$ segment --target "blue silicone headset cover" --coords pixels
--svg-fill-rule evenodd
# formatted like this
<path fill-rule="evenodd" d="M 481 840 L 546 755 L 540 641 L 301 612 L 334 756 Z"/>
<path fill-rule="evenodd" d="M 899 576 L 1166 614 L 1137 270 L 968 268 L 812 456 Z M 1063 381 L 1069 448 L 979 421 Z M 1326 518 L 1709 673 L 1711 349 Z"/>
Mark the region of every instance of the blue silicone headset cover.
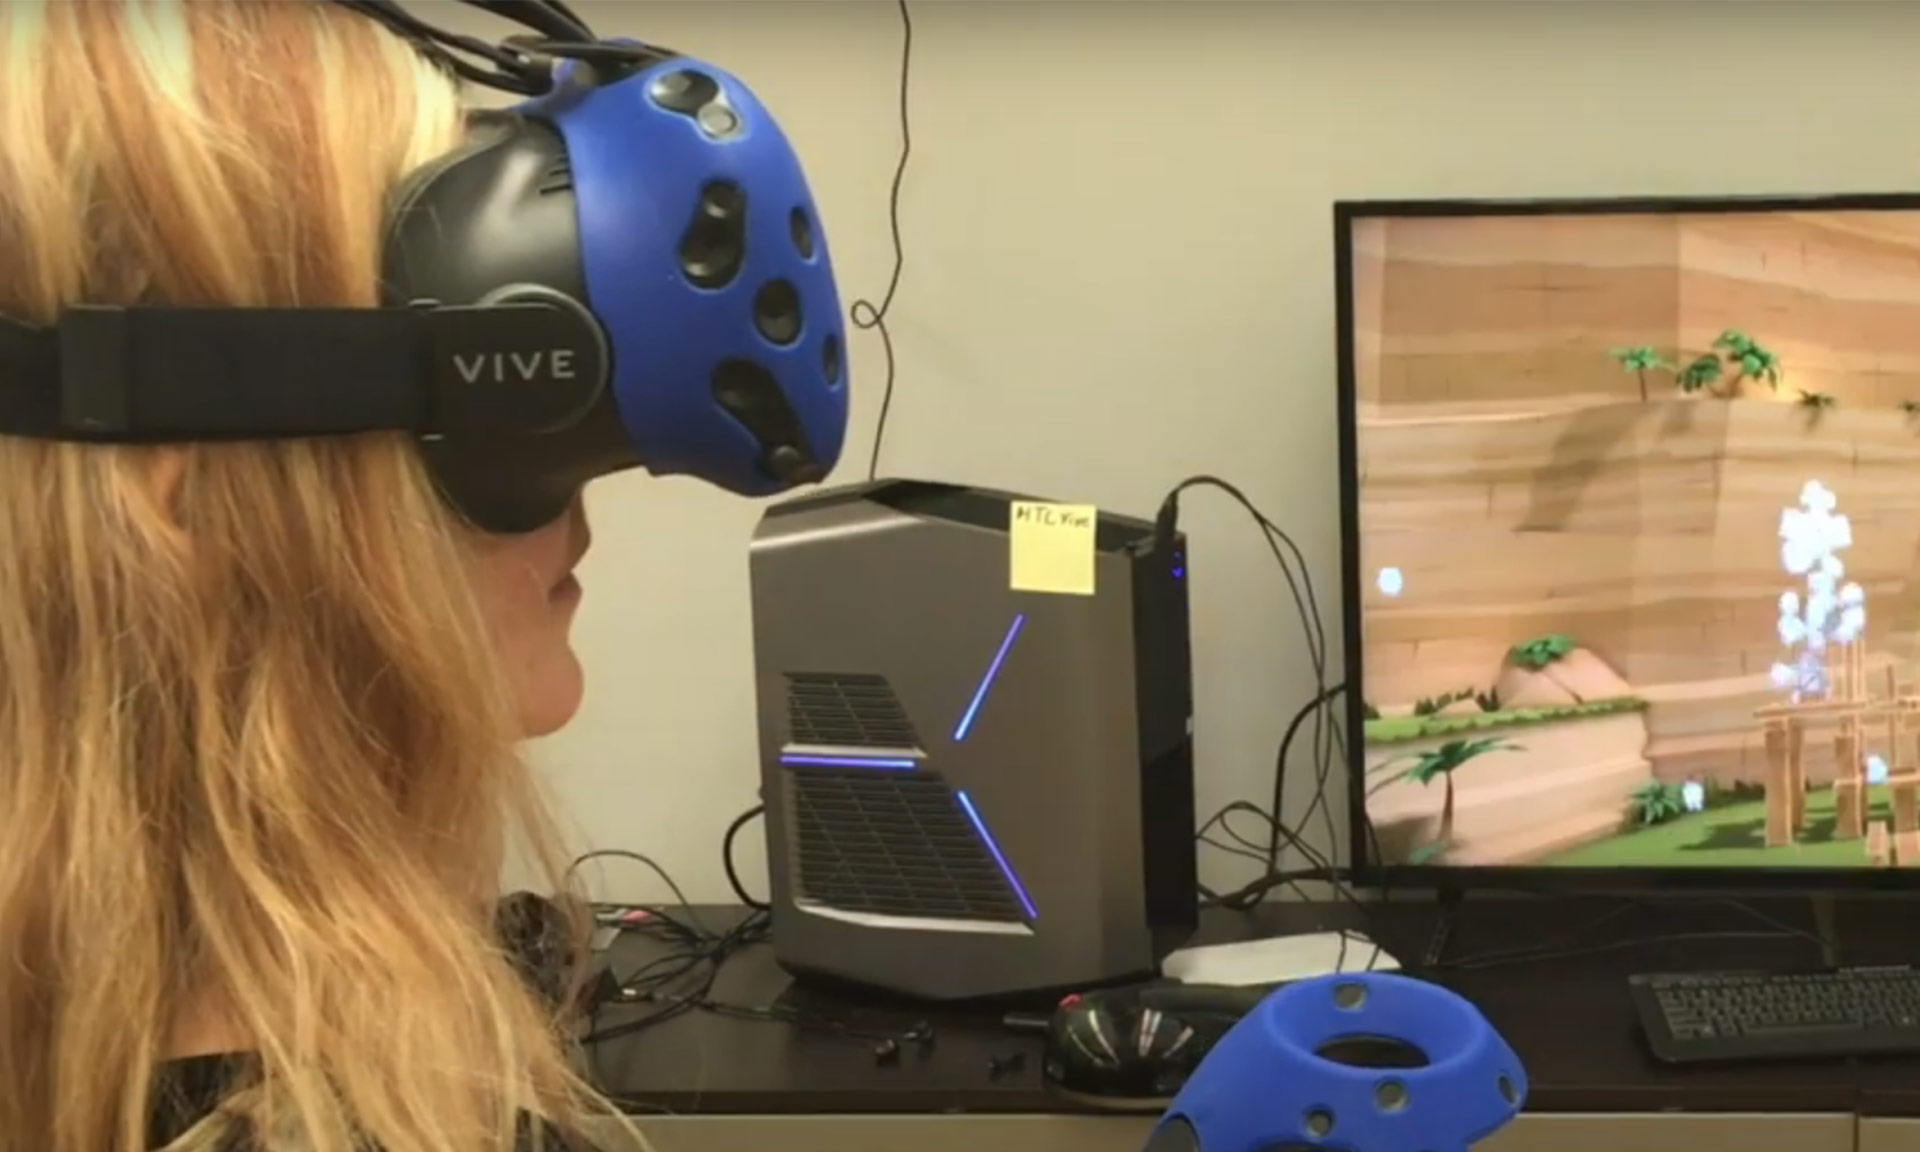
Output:
<path fill-rule="evenodd" d="M 822 475 L 837 461 L 843 448 L 849 409 L 844 322 L 823 228 L 799 159 L 772 115 L 742 82 L 719 67 L 684 57 L 672 57 L 600 87 L 580 82 L 578 65 L 563 62 L 555 90 L 514 110 L 553 125 L 565 141 L 573 173 L 582 263 L 591 309 L 606 329 L 612 357 L 611 386 L 623 423 L 644 468 L 657 475 L 692 474 L 736 493 L 769 496 L 791 486 L 764 471 L 757 439 L 713 397 L 714 354 L 759 365 L 774 375 Z M 725 286 L 705 289 L 689 283 L 680 264 L 678 241 L 706 188 L 718 182 L 732 184 L 747 196 L 743 265 Z M 652 96 L 657 81 L 682 71 L 703 74 L 718 85 L 723 105 L 738 119 L 732 135 L 716 140 L 696 119 L 664 106 Z M 798 338 L 783 347 L 755 328 L 756 296 L 766 284 L 784 280 L 796 291 L 802 315 Z"/>

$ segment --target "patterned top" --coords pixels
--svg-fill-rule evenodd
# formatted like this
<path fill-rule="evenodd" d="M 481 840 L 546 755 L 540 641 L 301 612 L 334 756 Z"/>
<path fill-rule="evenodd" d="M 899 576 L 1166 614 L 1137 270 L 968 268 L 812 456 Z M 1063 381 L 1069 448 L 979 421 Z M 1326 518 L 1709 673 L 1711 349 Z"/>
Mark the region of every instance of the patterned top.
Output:
<path fill-rule="evenodd" d="M 163 1064 L 157 1087 L 147 1143 L 154 1152 L 303 1152 L 305 1141 L 291 1132 L 261 1137 L 253 1118 L 263 1113 L 260 1107 L 266 1088 L 250 1083 L 250 1060 L 244 1056 L 200 1056 Z M 523 1131 L 518 1147 L 533 1152 L 530 1134 Z M 545 1145 L 556 1152 L 566 1145 L 556 1138 Z"/>

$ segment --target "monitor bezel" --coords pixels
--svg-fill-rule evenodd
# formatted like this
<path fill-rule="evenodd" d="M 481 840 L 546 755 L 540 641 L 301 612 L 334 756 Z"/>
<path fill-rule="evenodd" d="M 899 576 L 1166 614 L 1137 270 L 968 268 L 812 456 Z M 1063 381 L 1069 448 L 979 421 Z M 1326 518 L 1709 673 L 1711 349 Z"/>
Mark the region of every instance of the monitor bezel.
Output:
<path fill-rule="evenodd" d="M 1520 216 L 1751 214 L 1787 212 L 1920 211 L 1920 192 L 1728 196 L 1662 196 L 1502 199 L 1412 199 L 1340 200 L 1333 203 L 1343 646 L 1346 691 L 1341 693 L 1346 731 L 1348 799 L 1348 871 L 1352 884 L 1367 888 L 1604 893 L 1689 892 L 1820 892 L 1903 891 L 1920 888 L 1920 869 L 1881 866 L 1776 868 L 1489 866 L 1391 863 L 1377 859 L 1365 808 L 1364 659 L 1360 536 L 1358 415 L 1353 298 L 1353 226 L 1367 219 Z"/>

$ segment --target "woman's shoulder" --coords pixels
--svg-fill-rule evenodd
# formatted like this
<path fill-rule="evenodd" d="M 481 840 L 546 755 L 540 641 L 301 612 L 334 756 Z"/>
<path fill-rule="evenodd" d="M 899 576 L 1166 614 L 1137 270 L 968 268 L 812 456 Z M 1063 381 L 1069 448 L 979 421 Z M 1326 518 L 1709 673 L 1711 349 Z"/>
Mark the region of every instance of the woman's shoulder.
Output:
<path fill-rule="evenodd" d="M 156 1078 L 148 1143 L 153 1152 L 306 1152 L 304 1140 L 262 1139 L 246 1118 L 255 1102 L 247 1097 L 258 1089 L 253 1058 L 243 1054 L 190 1057 L 162 1064 Z M 521 1134 L 522 1147 L 529 1143 L 526 1132 Z"/>

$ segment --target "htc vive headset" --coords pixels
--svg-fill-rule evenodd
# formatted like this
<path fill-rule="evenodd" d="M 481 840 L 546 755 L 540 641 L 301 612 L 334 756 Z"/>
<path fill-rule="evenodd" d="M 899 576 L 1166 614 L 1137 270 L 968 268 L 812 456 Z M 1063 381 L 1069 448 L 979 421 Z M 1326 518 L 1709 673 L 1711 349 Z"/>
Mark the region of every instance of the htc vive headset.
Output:
<path fill-rule="evenodd" d="M 395 194 L 385 231 L 381 307 L 357 310 L 71 306 L 47 329 L 0 322 L 0 433 L 85 442 L 154 443 L 289 438 L 394 430 L 415 433 L 444 495 L 477 527 L 502 534 L 532 530 L 556 518 L 589 479 L 638 465 L 657 475 L 688 474 L 742 495 L 768 495 L 823 478 L 840 457 L 849 410 L 844 326 L 824 233 L 799 160 L 774 118 L 742 82 L 719 68 L 645 44 L 599 40 L 563 2 L 469 2 L 533 31 L 497 45 L 433 28 L 389 0 L 335 0 L 383 24 L 467 80 L 530 98 L 508 111 L 473 114 L 465 146 L 409 178 Z"/>

